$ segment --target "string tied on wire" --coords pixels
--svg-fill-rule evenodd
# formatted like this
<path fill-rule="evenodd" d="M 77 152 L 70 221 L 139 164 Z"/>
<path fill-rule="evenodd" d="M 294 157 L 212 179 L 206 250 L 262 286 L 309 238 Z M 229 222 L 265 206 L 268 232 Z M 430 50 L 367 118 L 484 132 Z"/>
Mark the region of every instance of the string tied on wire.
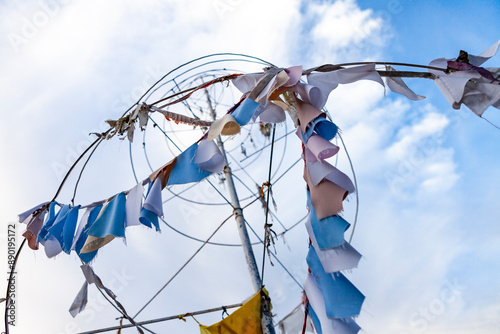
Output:
<path fill-rule="evenodd" d="M 116 318 L 116 320 L 120 320 L 120 324 L 119 322 L 120 327 L 117 332 L 117 334 L 121 334 L 122 332 L 122 328 L 121 328 L 123 325 L 123 319 L 125 318 L 123 315 L 122 317 Z"/>
<path fill-rule="evenodd" d="M 272 245 L 274 250 L 274 254 L 276 254 L 277 253 L 275 245 L 275 240 L 278 237 L 276 233 L 272 228 L 273 224 L 267 223 L 266 222 L 264 226 L 265 232 L 264 247 L 269 259 L 271 265 L 274 266 L 271 255 L 270 246 Z"/>
<path fill-rule="evenodd" d="M 263 205 L 266 211 L 265 212 L 267 216 L 267 214 L 268 206 L 266 201 L 265 196 L 264 188 L 267 187 L 270 196 L 269 196 L 272 202 L 273 206 L 276 212 L 278 209 L 277 204 L 275 200 L 273 195 L 272 186 L 271 182 L 267 181 L 265 182 L 264 182 L 260 188 L 260 196 L 263 202 Z M 271 215 L 271 219 L 273 219 L 272 217 Z"/>
<path fill-rule="evenodd" d="M 229 312 L 228 314 L 227 309 L 225 306 L 222 306 L 222 319 L 224 319 L 224 315 L 225 313 L 228 317 L 229 316 Z"/>

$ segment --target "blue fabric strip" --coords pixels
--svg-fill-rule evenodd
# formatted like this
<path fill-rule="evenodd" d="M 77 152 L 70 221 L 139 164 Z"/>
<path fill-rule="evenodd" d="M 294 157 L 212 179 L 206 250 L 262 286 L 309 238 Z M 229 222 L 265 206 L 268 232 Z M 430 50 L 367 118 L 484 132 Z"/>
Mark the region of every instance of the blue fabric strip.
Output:
<path fill-rule="evenodd" d="M 81 249 L 82 249 L 85 243 L 88 236 L 88 232 L 96 220 L 103 206 L 104 205 L 99 205 L 91 210 L 86 225 L 82 231 L 80 236 L 75 245 L 75 250 L 81 260 L 85 263 L 89 263 L 97 254 L 97 250 L 91 252 L 85 253 L 81 253 Z"/>
<path fill-rule="evenodd" d="M 109 235 L 113 235 L 117 237 L 125 237 L 125 211 L 126 197 L 123 192 L 116 195 L 102 210 L 95 222 L 89 230 L 88 234 L 96 237 L 103 238 Z"/>
<path fill-rule="evenodd" d="M 178 156 L 175 164 L 171 172 L 168 181 L 167 185 L 184 184 L 194 182 L 199 182 L 213 173 L 200 169 L 194 162 L 194 158 L 199 144 L 195 143 L 187 149 Z"/>
<path fill-rule="evenodd" d="M 336 135 L 338 131 L 338 129 L 337 125 L 330 121 L 322 117 L 318 118 L 311 123 L 313 123 L 315 132 L 322 137 L 327 140 L 329 140 L 333 139 Z"/>
<path fill-rule="evenodd" d="M 149 211 L 153 211 L 156 215 L 162 217 L 163 215 L 163 204 L 161 192 L 162 191 L 161 186 L 161 179 L 157 178 L 154 182 L 150 182 L 146 198 L 144 202 L 143 207 L 149 210 Z"/>
<path fill-rule="evenodd" d="M 325 303 L 326 313 L 329 318 L 341 318 L 354 317 L 360 314 L 361 307 L 365 297 L 342 273 L 327 274 L 324 270 L 320 261 L 313 247 L 310 247 L 306 260 L 312 273 L 318 284 L 322 292 Z"/>
<path fill-rule="evenodd" d="M 160 231 L 159 222 L 158 216 L 153 212 L 143 207 L 141 210 L 139 221 L 144 225 L 150 228 L 154 225 L 156 229 L 156 231 Z"/>
<path fill-rule="evenodd" d="M 317 334 L 322 334 L 322 330 L 320 321 L 313 309 L 310 303 L 308 303 L 308 315 L 311 319 L 313 323 L 314 327 L 314 331 L 315 330 Z"/>
<path fill-rule="evenodd" d="M 306 143 L 313 133 L 315 132 L 322 137 L 327 140 L 333 139 L 336 135 L 338 131 L 337 125 L 325 118 L 320 116 L 310 122 L 306 128 L 306 132 L 304 133 L 301 132 L 304 143 Z"/>
<path fill-rule="evenodd" d="M 310 211 L 309 217 L 313 231 L 320 249 L 329 249 L 340 246 L 344 243 L 344 233 L 349 228 L 350 224 L 340 216 L 336 215 L 331 216 L 318 220 L 315 210 L 311 202 L 310 192 L 307 190 L 307 205 Z"/>
<path fill-rule="evenodd" d="M 62 234 L 62 242 L 58 239 L 61 245 L 62 249 L 65 253 L 70 254 L 74 236 L 78 220 L 78 216 L 80 207 L 80 205 L 72 208 L 68 214 L 65 222 Z"/>
<path fill-rule="evenodd" d="M 65 221 L 69 212 L 71 208 L 69 204 L 65 205 L 60 209 L 51 226 L 47 228 L 47 231 L 45 236 L 45 240 L 47 240 L 52 236 L 54 236 L 62 245 L 62 235 Z"/>
<path fill-rule="evenodd" d="M 48 231 L 55 221 L 57 217 L 56 208 L 57 203 L 56 202 L 52 202 L 49 206 L 49 210 L 44 224 L 41 229 L 37 238 L 37 241 L 42 243 L 44 245 L 44 241 L 48 238 Z"/>
<path fill-rule="evenodd" d="M 146 206 L 144 203 L 141 209 L 139 218 L 139 222 L 144 225 L 150 228 L 155 225 L 156 231 L 160 231 L 158 218 L 158 214 L 151 210 L 148 209 L 152 206 Z M 155 190 L 154 186 L 158 187 L 159 178 L 153 182 L 149 182 L 148 190 L 146 194 L 146 201 Z M 161 187 L 159 190 L 160 192 L 159 196 L 160 198 L 160 202 L 156 204 L 162 206 L 161 197 Z M 156 188 L 156 193 L 158 190 Z M 162 207 L 160 206 L 160 210 Z"/>
<path fill-rule="evenodd" d="M 249 122 L 253 115 L 259 105 L 259 103 L 253 100 L 246 98 L 232 113 L 232 115 L 240 126 L 244 126 L 245 125 Z"/>

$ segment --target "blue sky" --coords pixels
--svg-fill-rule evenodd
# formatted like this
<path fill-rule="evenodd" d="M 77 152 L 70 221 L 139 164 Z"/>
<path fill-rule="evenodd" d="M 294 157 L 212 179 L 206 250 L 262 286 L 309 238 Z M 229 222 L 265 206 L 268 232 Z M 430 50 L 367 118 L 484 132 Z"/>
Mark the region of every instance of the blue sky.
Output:
<path fill-rule="evenodd" d="M 241 52 L 260 57 L 280 66 L 302 65 L 306 67 L 330 63 L 373 60 L 427 64 L 438 57 L 455 58 L 461 49 L 477 55 L 500 39 L 500 4 L 495 1 L 297 1 L 147 1 L 139 3 L 129 1 L 13 2 L 0 4 L 0 94 L 2 103 L 0 180 L 4 190 L 0 201 L 1 245 L 6 250 L 6 225 L 16 220 L 16 215 L 37 204 L 51 199 L 61 179 L 61 173 L 89 141 L 88 132 L 105 129 L 104 120 L 118 117 L 129 103 L 165 72 L 191 59 L 214 52 Z M 334 90 L 326 107 L 342 131 L 358 177 L 360 213 L 352 245 L 364 255 L 359 267 L 347 275 L 367 297 L 358 322 L 367 333 L 498 333 L 500 314 L 500 287 L 497 279 L 500 249 L 499 198 L 500 131 L 464 108 L 454 111 L 431 80 L 411 79 L 406 82 L 418 94 L 428 97 L 416 103 L 387 91 L 377 84 L 362 82 Z M 116 312 L 101 301 L 92 286 L 87 314 L 73 320 L 67 311 L 83 280 L 77 257 L 62 255 L 49 261 L 41 249 L 35 252 L 27 249 L 21 255 L 18 273 L 19 308 L 18 323 L 10 333 L 68 333 L 115 325 Z M 93 266 L 132 314 L 168 279 L 199 246 L 164 227 L 161 235 L 141 228 L 128 231 L 127 246 L 116 240 L 102 251 Z M 239 248 L 207 247 L 141 316 L 142 320 L 239 302 L 252 293 Z M 114 139 L 101 146 L 89 164 L 77 194 L 77 201 L 83 205 L 134 186 L 127 143 Z M 169 223 L 203 240 L 231 211 L 217 207 L 201 207 L 181 202 L 165 206 Z M 279 220 L 289 227 L 306 213 L 302 170 L 299 165 L 274 187 Z M 278 321 L 300 302 L 300 291 L 279 267 L 266 263 L 266 286 L 270 292 Z M 277 242 L 278 257 L 302 283 L 306 275 L 307 235 L 302 223 Z M 146 140 L 151 165 L 158 167 L 173 157 L 159 133 L 148 128 Z M 156 332 L 197 333 L 197 323 L 189 319 L 150 326 Z M 288 139 L 281 172 L 300 156 L 300 142 L 293 135 Z M 138 173 L 145 177 L 149 172 L 142 148 L 142 136 L 136 135 L 133 151 Z M 188 195 L 207 201 L 222 201 L 206 182 Z M 263 183 L 267 172 L 267 158 L 251 167 L 252 177 Z M 238 242 L 232 225 L 226 225 L 217 236 L 218 242 Z M 253 226 L 261 230 L 263 215 L 258 207 L 248 211 L 247 217 Z M 72 197 L 74 176 L 58 199 L 65 204 Z M 199 136 L 186 132 L 177 138 L 185 148 Z M 345 218 L 352 222 L 355 200 L 351 197 L 345 207 Z M 500 118 L 498 109 L 488 109 L 484 115 L 498 126 Z M 340 169 L 350 171 L 345 152 L 339 154 Z M 220 314 L 196 318 L 205 324 L 220 320 Z M 499 54 L 484 66 L 499 67 Z M 421 152 L 422 159 L 415 161 L 410 158 L 414 152 Z M 243 70 L 259 70 L 259 65 L 251 68 L 239 63 Z M 255 248 L 259 264 L 262 248 Z M 243 198 L 249 192 L 239 184 Z M 285 150 L 282 141 L 277 147 L 279 153 Z M 5 256 L 1 257 L 0 266 L 6 268 Z M 397 176 L 396 185 L 387 180 Z"/>

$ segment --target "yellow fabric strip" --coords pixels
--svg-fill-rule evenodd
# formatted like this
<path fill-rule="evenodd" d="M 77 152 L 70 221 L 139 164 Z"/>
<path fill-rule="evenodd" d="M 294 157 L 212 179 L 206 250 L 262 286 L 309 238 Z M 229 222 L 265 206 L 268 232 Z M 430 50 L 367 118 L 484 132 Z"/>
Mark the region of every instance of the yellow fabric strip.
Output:
<path fill-rule="evenodd" d="M 200 325 L 200 330 L 201 334 L 262 334 L 261 323 L 261 291 L 260 291 L 233 313 L 221 321 L 210 326 L 206 326 Z"/>

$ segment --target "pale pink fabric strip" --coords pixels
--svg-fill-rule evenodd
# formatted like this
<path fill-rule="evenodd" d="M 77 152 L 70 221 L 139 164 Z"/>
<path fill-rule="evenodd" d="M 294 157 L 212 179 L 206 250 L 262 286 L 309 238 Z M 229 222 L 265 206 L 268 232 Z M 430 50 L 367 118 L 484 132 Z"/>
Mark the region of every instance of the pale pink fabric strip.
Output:
<path fill-rule="evenodd" d="M 328 180 L 321 181 L 317 186 L 314 186 L 310 177 L 310 176 L 306 166 L 304 169 L 304 178 L 309 186 L 311 198 L 311 202 L 315 209 L 318 219 L 322 219 L 337 214 L 343 210 L 342 202 L 348 194 L 346 190 L 339 186 Z"/>

